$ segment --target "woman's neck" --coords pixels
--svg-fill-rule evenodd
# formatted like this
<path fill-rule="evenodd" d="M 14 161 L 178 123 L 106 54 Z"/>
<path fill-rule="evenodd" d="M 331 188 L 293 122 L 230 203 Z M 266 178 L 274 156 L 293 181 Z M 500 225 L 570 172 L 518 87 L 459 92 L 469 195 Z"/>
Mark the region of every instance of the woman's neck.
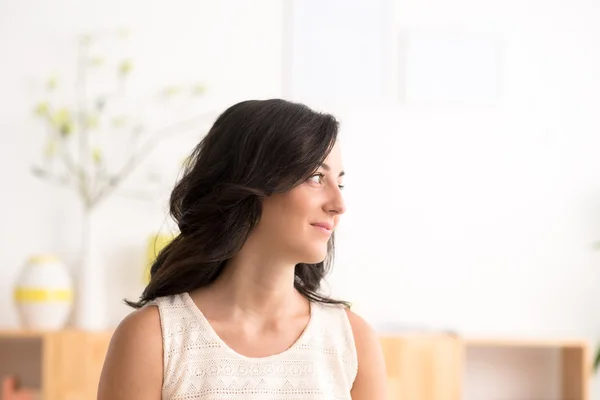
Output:
<path fill-rule="evenodd" d="M 310 312 L 308 301 L 294 288 L 295 272 L 295 265 L 278 260 L 273 257 L 261 257 L 260 252 L 240 251 L 235 257 L 228 261 L 222 273 L 208 289 L 212 297 L 229 312 L 261 318 L 279 318 L 285 316 L 302 314 Z"/>

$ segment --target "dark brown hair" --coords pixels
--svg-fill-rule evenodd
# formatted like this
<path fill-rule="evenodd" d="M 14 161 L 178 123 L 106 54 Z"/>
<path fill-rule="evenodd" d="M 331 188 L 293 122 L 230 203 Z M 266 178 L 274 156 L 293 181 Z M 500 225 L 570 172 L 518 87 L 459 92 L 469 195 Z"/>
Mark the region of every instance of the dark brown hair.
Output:
<path fill-rule="evenodd" d="M 138 309 L 155 298 L 187 292 L 210 284 L 221 274 L 227 261 L 239 251 L 261 216 L 261 200 L 275 193 L 285 192 L 307 180 L 321 165 L 337 140 L 339 122 L 331 115 L 317 112 L 304 105 L 279 99 L 243 101 L 229 108 L 219 116 L 208 133 L 191 153 L 180 180 L 176 184 L 170 198 L 170 214 L 179 227 L 179 233 L 158 255 L 151 268 L 150 281 L 137 302 L 125 300 L 128 305 Z M 349 306 L 347 302 L 332 299 L 319 293 L 321 281 L 329 271 L 334 255 L 334 235 L 328 243 L 328 251 L 325 260 L 316 264 L 297 264 L 295 268 L 295 288 L 311 301 Z"/>

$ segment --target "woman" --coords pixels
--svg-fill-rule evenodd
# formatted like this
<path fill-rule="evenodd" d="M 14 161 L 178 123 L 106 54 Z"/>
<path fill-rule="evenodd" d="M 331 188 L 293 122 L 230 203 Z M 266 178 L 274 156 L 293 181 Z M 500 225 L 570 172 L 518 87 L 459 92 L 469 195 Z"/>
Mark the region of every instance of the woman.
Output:
<path fill-rule="evenodd" d="M 151 279 L 138 302 L 127 302 L 137 309 L 124 319 L 113 334 L 99 385 L 99 400 L 201 399 L 205 400 L 292 399 L 297 400 L 326 399 L 378 400 L 386 398 L 386 381 L 384 363 L 377 336 L 368 324 L 350 310 L 348 304 L 319 294 L 319 288 L 333 257 L 334 230 L 345 210 L 342 194 L 343 167 L 337 135 L 338 124 L 334 117 L 314 111 L 303 105 L 276 99 L 240 102 L 225 111 L 193 152 L 184 173 L 171 194 L 170 211 L 181 232 L 158 256 L 151 269 Z"/>

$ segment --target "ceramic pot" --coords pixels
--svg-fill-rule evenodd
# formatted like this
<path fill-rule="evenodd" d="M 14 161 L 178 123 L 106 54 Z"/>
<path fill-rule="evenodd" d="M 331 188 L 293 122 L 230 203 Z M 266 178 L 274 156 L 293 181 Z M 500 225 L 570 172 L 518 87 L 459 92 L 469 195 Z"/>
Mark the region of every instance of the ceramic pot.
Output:
<path fill-rule="evenodd" d="M 56 330 L 64 328 L 69 318 L 73 305 L 73 286 L 71 277 L 65 265 L 56 257 L 52 255 L 34 255 L 27 260 L 18 277 L 14 290 L 14 299 L 23 327 L 28 329 L 51 330 Z"/>

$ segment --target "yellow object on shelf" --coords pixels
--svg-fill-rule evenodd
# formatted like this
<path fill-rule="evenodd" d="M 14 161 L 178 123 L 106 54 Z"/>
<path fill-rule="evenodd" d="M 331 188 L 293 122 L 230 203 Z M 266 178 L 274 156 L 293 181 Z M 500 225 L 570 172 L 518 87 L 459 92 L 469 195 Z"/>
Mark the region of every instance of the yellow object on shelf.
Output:
<path fill-rule="evenodd" d="M 29 263 L 37 263 L 41 264 L 46 263 L 53 263 L 60 262 L 60 261 L 57 256 L 56 256 L 52 254 L 35 254 L 31 256 L 30 256 L 28 260 L 26 261 Z"/>
<path fill-rule="evenodd" d="M 146 249 L 146 265 L 144 269 L 143 281 L 146 286 L 150 282 L 150 271 L 151 267 L 160 251 L 174 239 L 175 235 L 163 234 L 159 234 L 155 235 L 151 235 L 148 239 Z"/>
<path fill-rule="evenodd" d="M 17 302 L 39 302 L 66 301 L 70 302 L 72 300 L 73 294 L 72 290 L 64 289 L 43 289 L 21 288 L 16 288 L 14 292 L 14 300 Z"/>
<path fill-rule="evenodd" d="M 57 330 L 63 328 L 66 324 L 70 315 L 73 303 L 73 286 L 71 277 L 65 265 L 55 256 L 51 254 L 35 254 L 28 258 L 20 272 L 13 289 L 14 302 L 22 324 L 24 328 L 35 329 Z"/>

